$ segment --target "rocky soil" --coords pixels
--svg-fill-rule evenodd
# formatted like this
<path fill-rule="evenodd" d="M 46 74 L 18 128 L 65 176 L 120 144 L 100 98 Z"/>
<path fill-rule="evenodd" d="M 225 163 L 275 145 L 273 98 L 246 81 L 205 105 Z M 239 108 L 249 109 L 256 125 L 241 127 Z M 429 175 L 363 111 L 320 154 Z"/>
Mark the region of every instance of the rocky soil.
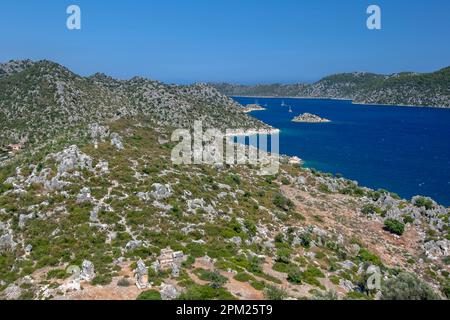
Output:
<path fill-rule="evenodd" d="M 283 156 L 280 173 L 275 176 L 261 176 L 253 166 L 172 165 L 170 159 L 171 144 L 167 138 L 171 130 L 141 118 L 123 119 L 105 124 L 90 124 L 90 141 L 69 140 L 58 150 L 4 167 L 1 172 L 0 223 L 0 290 L 4 299 L 134 299 L 138 298 L 187 299 L 381 299 L 387 292 L 382 285 L 407 272 L 414 275 L 440 298 L 447 298 L 449 280 L 449 262 L 448 209 L 427 198 L 415 197 L 409 201 L 383 190 L 377 191 L 358 186 L 355 182 L 302 168 Z M 369 288 L 366 280 L 374 274 L 380 275 L 381 286 Z M 400 233 L 387 227 L 386 221 L 396 221 L 405 229 Z"/>

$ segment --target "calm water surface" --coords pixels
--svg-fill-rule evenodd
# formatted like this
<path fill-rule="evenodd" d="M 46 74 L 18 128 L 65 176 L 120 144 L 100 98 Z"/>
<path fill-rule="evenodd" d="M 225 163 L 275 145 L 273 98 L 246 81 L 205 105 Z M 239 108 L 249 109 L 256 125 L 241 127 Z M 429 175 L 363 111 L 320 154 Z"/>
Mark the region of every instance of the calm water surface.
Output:
<path fill-rule="evenodd" d="M 305 166 L 315 168 L 324 172 L 341 173 L 347 178 L 357 180 L 362 185 L 377 189 L 382 188 L 395 192 L 406 198 L 419 194 L 429 196 L 445 205 L 450 206 L 450 109 L 355 105 L 348 101 L 321 99 L 312 99 L 250 98 L 234 97 L 233 99 L 244 105 L 256 102 L 266 107 L 267 111 L 254 111 L 251 115 L 281 130 L 280 139 L 280 152 L 292 156 L 296 155 L 306 161 Z M 330 119 L 332 123 L 314 124 L 291 122 L 292 118 L 304 112 L 308 112 Z"/>

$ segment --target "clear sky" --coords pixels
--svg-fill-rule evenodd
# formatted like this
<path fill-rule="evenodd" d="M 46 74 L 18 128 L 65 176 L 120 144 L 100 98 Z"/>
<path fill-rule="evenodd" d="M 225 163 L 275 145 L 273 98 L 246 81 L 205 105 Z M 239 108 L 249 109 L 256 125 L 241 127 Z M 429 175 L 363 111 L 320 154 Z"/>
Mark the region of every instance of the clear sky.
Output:
<path fill-rule="evenodd" d="M 358 71 L 389 73 L 404 71 L 428 72 L 450 65 L 450 0 L 213 0 L 80 0 L 0 0 L 0 61 L 25 58 L 54 60 L 82 75 L 103 72 L 118 78 L 129 78 L 136 75 L 177 83 L 220 81 L 241 83 L 296 82 L 313 81 L 332 73 Z M 366 28 L 366 9 L 371 4 L 378 4 L 382 11 L 382 31 L 371 31 Z M 66 7 L 71 4 L 79 5 L 82 13 L 82 30 L 69 31 L 66 27 Z"/>

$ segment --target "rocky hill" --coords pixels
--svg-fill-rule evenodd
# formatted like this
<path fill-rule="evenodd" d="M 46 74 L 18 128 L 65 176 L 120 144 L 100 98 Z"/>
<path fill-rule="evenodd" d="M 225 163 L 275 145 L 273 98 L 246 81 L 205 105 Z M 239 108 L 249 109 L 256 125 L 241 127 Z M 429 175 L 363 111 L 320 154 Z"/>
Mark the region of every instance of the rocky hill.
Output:
<path fill-rule="evenodd" d="M 54 143 L 53 151 L 43 150 L 27 158 L 17 159 L 0 169 L 0 297 L 7 299 L 329 299 L 438 299 L 450 296 L 449 277 L 449 210 L 426 198 L 416 197 L 409 201 L 383 190 L 376 191 L 358 186 L 355 182 L 301 168 L 283 157 L 279 174 L 272 176 L 261 176 L 255 166 L 175 165 L 170 161 L 171 142 L 167 142 L 172 130 L 157 124 L 153 119 L 140 116 L 112 121 L 105 124 L 93 123 L 89 126 L 90 142 L 67 137 Z"/>
<path fill-rule="evenodd" d="M 202 120 L 205 127 L 222 129 L 227 128 L 268 128 L 265 124 L 243 113 L 241 106 L 209 86 L 202 84 L 187 86 L 168 85 L 159 82 L 137 77 L 127 81 L 117 80 L 102 74 L 96 74 L 87 78 L 76 75 L 66 68 L 50 61 L 11 61 L 0 65 L 0 122 L 2 126 L 0 133 L 0 146 L 25 140 L 30 144 L 41 143 L 69 129 L 98 120 L 112 119 L 140 114 L 151 116 L 158 124 L 186 128 L 191 127 L 194 120 Z"/>
<path fill-rule="evenodd" d="M 321 98 L 349 99 L 356 103 L 398 105 L 445 107 L 450 107 L 450 66 L 436 72 L 423 74 L 415 73 L 401 73 L 389 75 L 381 75 L 369 73 L 352 73 L 332 75 L 312 84 L 280 84 L 247 86 L 222 83 L 212 85 L 219 91 L 229 96 L 260 96 Z"/>

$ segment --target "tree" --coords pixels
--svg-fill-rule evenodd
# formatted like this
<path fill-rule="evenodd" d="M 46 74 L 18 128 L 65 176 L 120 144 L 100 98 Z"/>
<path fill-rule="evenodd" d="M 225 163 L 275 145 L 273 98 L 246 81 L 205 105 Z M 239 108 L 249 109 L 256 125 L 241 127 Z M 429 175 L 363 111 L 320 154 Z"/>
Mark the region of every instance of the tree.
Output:
<path fill-rule="evenodd" d="M 414 274 L 404 272 L 399 274 L 396 278 L 388 279 L 382 286 L 382 299 L 385 300 L 439 300 L 439 297 L 428 284 L 417 278 Z"/>

